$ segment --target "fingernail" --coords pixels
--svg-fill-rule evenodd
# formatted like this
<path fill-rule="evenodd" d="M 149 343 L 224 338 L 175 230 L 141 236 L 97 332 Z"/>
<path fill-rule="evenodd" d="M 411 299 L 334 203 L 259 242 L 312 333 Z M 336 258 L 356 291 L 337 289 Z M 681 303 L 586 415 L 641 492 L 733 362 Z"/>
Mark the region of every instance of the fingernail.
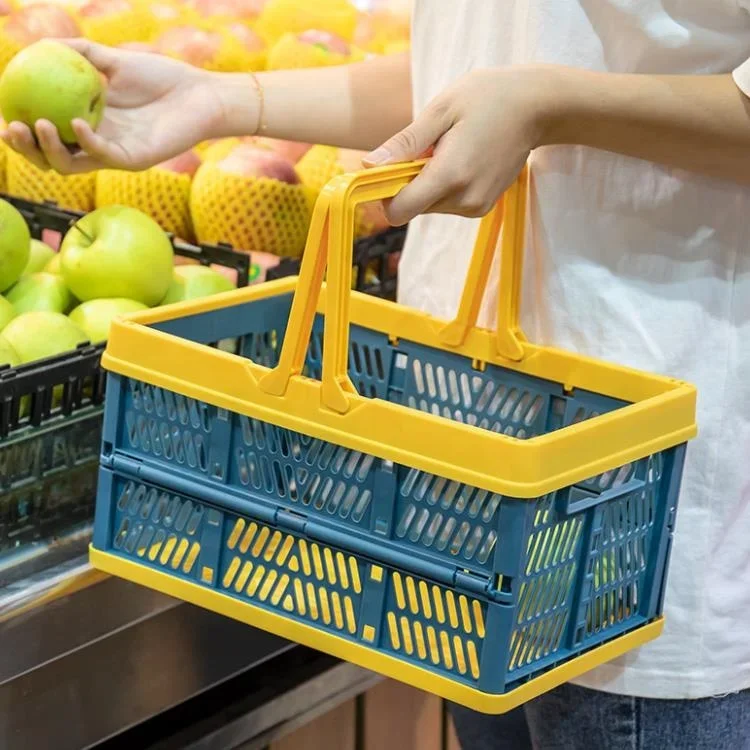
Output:
<path fill-rule="evenodd" d="M 392 155 L 389 150 L 383 147 L 380 147 L 369 153 L 363 158 L 363 162 L 374 166 L 384 164 L 392 159 Z"/>

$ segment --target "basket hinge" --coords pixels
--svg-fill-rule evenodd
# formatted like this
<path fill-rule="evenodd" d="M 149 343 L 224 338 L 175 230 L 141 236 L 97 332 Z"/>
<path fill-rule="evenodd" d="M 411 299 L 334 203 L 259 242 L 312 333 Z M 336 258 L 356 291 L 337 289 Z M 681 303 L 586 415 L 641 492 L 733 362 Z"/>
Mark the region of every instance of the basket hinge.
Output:
<path fill-rule="evenodd" d="M 494 589 L 491 585 L 491 579 L 486 576 L 481 576 L 466 570 L 456 570 L 454 577 L 454 587 L 458 590 L 473 596 L 478 596 L 484 598 L 488 598 L 500 603 L 512 603 L 512 594 Z"/>
<path fill-rule="evenodd" d="M 100 465 L 111 469 L 116 472 L 122 472 L 136 477 L 140 475 L 143 464 L 141 460 L 113 453 L 109 455 L 103 454 L 100 457 Z"/>
<path fill-rule="evenodd" d="M 307 525 L 308 521 L 307 517 L 279 508 L 276 513 L 275 524 L 285 531 L 291 532 L 300 535 L 305 535 Z"/>

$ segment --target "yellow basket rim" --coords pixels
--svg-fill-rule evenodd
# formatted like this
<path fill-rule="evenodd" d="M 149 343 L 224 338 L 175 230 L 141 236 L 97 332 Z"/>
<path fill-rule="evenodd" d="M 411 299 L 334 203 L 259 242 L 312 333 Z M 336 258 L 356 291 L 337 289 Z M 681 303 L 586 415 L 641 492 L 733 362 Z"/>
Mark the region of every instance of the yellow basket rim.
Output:
<path fill-rule="evenodd" d="M 285 396 L 269 395 L 257 385 L 269 369 L 244 358 L 150 328 L 154 324 L 294 292 L 298 277 L 291 277 L 202 299 L 136 313 L 114 322 L 102 364 L 107 370 L 332 443 L 506 496 L 533 499 L 682 443 L 696 436 L 696 389 L 688 383 L 611 364 L 553 348 L 528 344 L 530 354 L 518 363 L 498 357 L 491 331 L 474 330 L 459 348 L 441 344 L 439 333 L 445 322 L 392 302 L 353 292 L 351 299 L 351 323 L 389 336 L 467 357 L 481 370 L 482 362 L 562 384 L 567 393 L 580 389 L 628 402 L 625 407 L 537 437 L 519 439 L 377 399 L 352 395 L 353 406 L 347 414 L 335 413 L 320 404 L 320 381 L 302 377 L 292 378 Z M 316 310 L 324 314 L 326 290 L 324 286 Z"/>

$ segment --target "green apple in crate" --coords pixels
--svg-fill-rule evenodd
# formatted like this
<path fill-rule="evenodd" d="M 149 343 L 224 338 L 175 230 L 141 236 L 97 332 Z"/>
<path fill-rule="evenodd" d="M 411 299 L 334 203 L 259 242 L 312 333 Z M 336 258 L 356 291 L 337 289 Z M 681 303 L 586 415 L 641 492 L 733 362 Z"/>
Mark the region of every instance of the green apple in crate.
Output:
<path fill-rule="evenodd" d="M 166 294 L 172 281 L 173 251 L 169 237 L 151 217 L 134 208 L 113 205 L 100 208 L 79 219 L 67 232 L 60 249 L 60 264 L 64 281 L 75 297 L 82 301 L 106 298 L 124 298 L 134 300 L 150 307 L 159 304 Z"/>
<path fill-rule="evenodd" d="M 88 122 L 94 130 L 100 123 L 105 105 L 105 88 L 102 77 L 94 66 L 81 54 L 61 42 L 45 39 L 32 44 L 18 52 L 7 65 L 0 78 L 0 109 L 6 122 L 19 121 L 31 127 L 40 119 L 50 120 L 57 128 L 62 141 L 67 144 L 77 144 L 77 139 L 71 123 L 77 118 Z"/>
<path fill-rule="evenodd" d="M 36 311 L 45 311 L 63 313 L 68 312 L 74 303 L 74 299 L 61 276 L 42 272 L 24 276 L 7 292 L 6 297 L 19 314 Z"/>
<path fill-rule="evenodd" d="M 30 255 L 27 264 L 22 273 L 25 276 L 45 270 L 46 266 L 57 256 L 55 252 L 48 244 L 36 239 L 32 239 L 30 246 Z"/>
<path fill-rule="evenodd" d="M 0 335 L 0 367 L 7 365 L 11 367 L 16 367 L 21 363 L 20 358 L 11 345 Z"/>
<path fill-rule="evenodd" d="M 182 265 L 174 268 L 172 282 L 168 291 L 161 304 L 165 305 L 205 297 L 235 289 L 235 285 L 224 275 L 208 267 L 200 265 Z"/>
<path fill-rule="evenodd" d="M 16 317 L 17 311 L 9 301 L 3 297 L 0 296 L 0 333 L 4 329 L 11 320 Z"/>
<path fill-rule="evenodd" d="M 88 341 L 87 335 L 66 316 L 56 312 L 38 311 L 24 313 L 13 319 L 2 332 L 3 339 L 10 344 L 23 364 L 65 353 L 75 349 L 80 344 Z"/>
<path fill-rule="evenodd" d="M 47 273 L 59 275 L 62 275 L 62 271 L 60 263 L 60 259 L 61 257 L 59 252 L 55 252 L 53 256 L 45 266 L 42 270 Z"/>
<path fill-rule="evenodd" d="M 0 293 L 4 292 L 19 279 L 28 262 L 30 253 L 30 234 L 27 224 L 20 212 L 12 205 L 6 201 L 0 200 Z"/>
<path fill-rule="evenodd" d="M 147 309 L 149 308 L 142 303 L 134 300 L 122 298 L 113 298 L 111 299 L 96 299 L 85 302 L 76 307 L 69 315 L 70 320 L 86 333 L 89 340 L 93 343 L 99 343 L 108 340 L 110 325 L 114 319 L 122 315 Z"/>

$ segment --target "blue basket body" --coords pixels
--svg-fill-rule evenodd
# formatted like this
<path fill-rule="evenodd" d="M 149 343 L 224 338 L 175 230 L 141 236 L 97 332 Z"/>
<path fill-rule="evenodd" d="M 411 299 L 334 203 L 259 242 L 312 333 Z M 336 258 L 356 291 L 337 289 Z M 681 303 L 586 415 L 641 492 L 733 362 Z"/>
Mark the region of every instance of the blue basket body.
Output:
<path fill-rule="evenodd" d="M 685 447 L 681 445 L 531 501 L 506 497 L 341 447 L 113 373 L 108 382 L 94 547 L 198 584 L 417 665 L 487 693 L 500 694 L 590 648 L 651 621 L 660 615 Z M 403 341 L 392 345 L 386 336 L 352 325 L 349 362 L 351 379 L 360 393 L 520 438 L 543 434 L 624 405 L 594 393 L 566 394 L 560 385 L 491 365 L 479 373 L 466 358 Z M 157 324 L 159 330 L 204 344 L 231 339 L 239 353 L 263 365 L 274 366 L 284 336 L 291 294 Z M 319 378 L 323 321 L 318 319 L 308 353 L 306 375 Z"/>

